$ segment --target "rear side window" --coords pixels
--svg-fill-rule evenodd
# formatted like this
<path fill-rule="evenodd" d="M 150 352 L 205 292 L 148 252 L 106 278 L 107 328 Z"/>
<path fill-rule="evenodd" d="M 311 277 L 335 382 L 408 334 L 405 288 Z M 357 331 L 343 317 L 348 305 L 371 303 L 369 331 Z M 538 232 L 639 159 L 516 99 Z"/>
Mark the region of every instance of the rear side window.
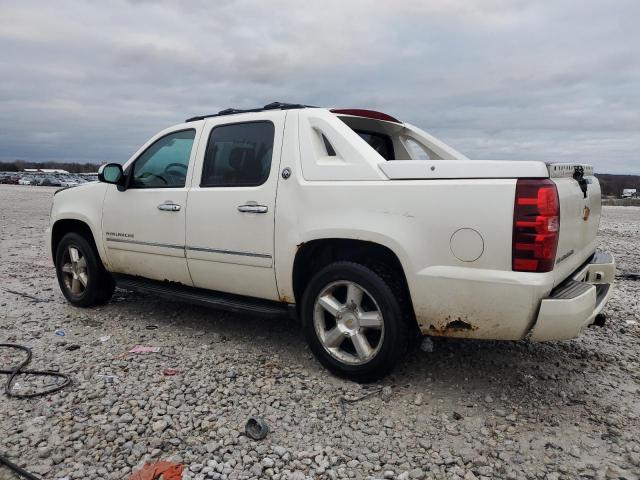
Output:
<path fill-rule="evenodd" d="M 213 129 L 210 134 L 205 155 L 201 182 L 200 187 L 253 186 L 262 185 L 268 178 L 271 166 L 274 136 L 274 126 L 272 122 L 266 121 L 258 121 L 218 126 Z"/>
<path fill-rule="evenodd" d="M 386 160 L 394 160 L 395 156 L 391 137 L 385 134 L 370 132 L 359 130 L 354 130 L 357 134 L 375 150 L 379 154 Z"/>

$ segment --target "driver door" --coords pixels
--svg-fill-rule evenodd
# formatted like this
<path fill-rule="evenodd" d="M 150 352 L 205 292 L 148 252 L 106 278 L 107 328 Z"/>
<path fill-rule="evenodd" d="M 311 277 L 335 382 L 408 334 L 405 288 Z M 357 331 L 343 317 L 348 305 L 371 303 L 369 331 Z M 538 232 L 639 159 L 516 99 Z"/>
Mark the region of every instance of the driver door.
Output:
<path fill-rule="evenodd" d="M 161 281 L 166 280 L 192 286 L 185 254 L 185 220 L 187 196 L 202 123 L 186 124 L 180 129 L 163 132 L 147 144 L 142 151 L 126 168 L 126 187 L 124 191 L 115 185 L 109 185 L 104 202 L 102 229 L 109 263 L 113 272 L 138 276 Z"/>

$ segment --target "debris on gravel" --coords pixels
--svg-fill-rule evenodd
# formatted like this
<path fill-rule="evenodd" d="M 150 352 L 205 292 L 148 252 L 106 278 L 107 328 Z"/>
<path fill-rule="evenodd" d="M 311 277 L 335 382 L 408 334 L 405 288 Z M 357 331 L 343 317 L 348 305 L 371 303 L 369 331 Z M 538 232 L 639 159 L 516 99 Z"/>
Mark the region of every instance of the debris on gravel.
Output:
<path fill-rule="evenodd" d="M 272 478 L 277 480 L 336 479 L 583 479 L 638 478 L 640 458 L 640 282 L 621 277 L 605 310 L 608 319 L 603 328 L 591 328 L 576 340 L 552 343 L 471 341 L 436 338 L 412 352 L 392 375 L 375 385 L 360 385 L 335 378 L 314 361 L 295 323 L 225 313 L 119 290 L 108 305 L 86 310 L 69 306 L 59 291 L 49 253 L 43 247 L 53 189 L 0 185 L 0 199 L 9 207 L 0 212 L 0 342 L 24 344 L 34 350 L 33 368 L 68 372 L 74 382 L 62 391 L 39 399 L 25 400 L 2 397 L 0 452 L 20 466 L 46 479 L 127 480 L 146 465 L 162 461 L 184 466 L 183 480 Z M 615 255 L 622 272 L 639 272 L 640 207 L 603 207 L 600 243 Z M 270 426 L 267 437 L 257 442 L 246 434 L 246 422 L 249 417 L 261 417 Z M 159 353 L 128 354 L 134 345 L 159 347 Z M 0 368 L 15 364 L 18 358 L 0 351 Z M 20 378 L 23 388 L 38 388 L 38 378 Z M 13 478 L 1 466 L 0 479 Z"/>
<path fill-rule="evenodd" d="M 268 425 L 264 419 L 257 416 L 252 416 L 247 422 L 245 426 L 245 432 L 250 439 L 256 440 L 260 440 L 265 439 L 269 431 Z"/>

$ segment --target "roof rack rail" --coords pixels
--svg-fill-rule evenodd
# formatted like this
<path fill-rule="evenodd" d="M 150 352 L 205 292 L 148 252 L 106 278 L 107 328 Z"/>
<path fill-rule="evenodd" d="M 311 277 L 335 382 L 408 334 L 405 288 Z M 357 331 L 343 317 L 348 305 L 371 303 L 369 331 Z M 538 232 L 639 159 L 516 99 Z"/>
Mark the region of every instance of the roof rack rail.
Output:
<path fill-rule="evenodd" d="M 219 113 L 196 116 L 186 119 L 184 123 L 202 120 L 206 118 L 222 116 L 243 113 L 259 112 L 269 110 L 283 110 L 292 109 L 313 108 L 311 105 L 293 104 L 281 102 L 273 102 L 259 108 L 251 109 L 244 109 L 228 108 L 217 112 Z"/>

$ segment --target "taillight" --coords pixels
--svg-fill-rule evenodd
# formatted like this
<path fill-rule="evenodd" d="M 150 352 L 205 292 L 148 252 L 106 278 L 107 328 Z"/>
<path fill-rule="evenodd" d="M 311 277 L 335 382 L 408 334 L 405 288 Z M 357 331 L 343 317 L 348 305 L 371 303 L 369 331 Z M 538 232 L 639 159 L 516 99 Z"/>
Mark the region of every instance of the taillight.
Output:
<path fill-rule="evenodd" d="M 518 179 L 516 188 L 513 223 L 512 252 L 512 271 L 537 272 L 548 272 L 552 270 L 555 262 L 558 241 L 560 221 L 559 201 L 555 184 L 550 179 Z"/>

